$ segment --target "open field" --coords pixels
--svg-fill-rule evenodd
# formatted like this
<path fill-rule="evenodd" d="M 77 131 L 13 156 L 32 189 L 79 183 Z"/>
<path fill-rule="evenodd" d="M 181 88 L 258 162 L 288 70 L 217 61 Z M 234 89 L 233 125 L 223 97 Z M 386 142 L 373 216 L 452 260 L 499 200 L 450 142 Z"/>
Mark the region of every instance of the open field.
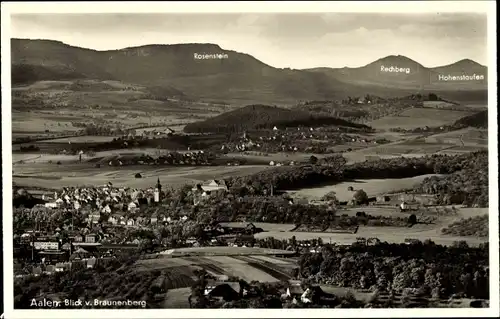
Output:
<path fill-rule="evenodd" d="M 155 184 L 158 177 L 164 185 L 175 186 L 181 186 L 185 184 L 192 184 L 210 179 L 222 179 L 229 176 L 234 176 L 251 174 L 267 168 L 266 166 L 229 166 L 207 167 L 155 167 L 141 166 L 137 167 L 109 168 L 102 169 L 90 167 L 88 164 L 65 164 L 64 166 L 53 164 L 32 164 L 28 165 L 17 165 L 13 167 L 13 182 L 17 184 L 28 188 L 33 187 L 53 189 L 59 189 L 63 187 L 80 186 L 93 186 L 104 185 L 110 182 L 119 187 L 147 188 Z M 142 178 L 134 178 L 135 173 L 141 173 Z"/>
<path fill-rule="evenodd" d="M 456 106 L 452 103 L 451 103 L 443 101 L 424 101 L 423 103 L 424 107 L 440 109 L 438 108 L 441 108 L 451 107 Z"/>
<path fill-rule="evenodd" d="M 433 240 L 436 244 L 447 245 L 451 245 L 454 241 L 466 240 L 470 246 L 475 246 L 488 241 L 488 238 L 463 237 L 443 235 L 440 230 L 451 223 L 460 219 L 488 214 L 488 208 L 460 208 L 457 214 L 452 216 L 440 217 L 435 224 L 427 225 L 419 224 L 410 228 L 404 227 L 373 227 L 361 226 L 356 234 L 342 233 L 301 232 L 281 231 L 268 231 L 256 234 L 255 237 L 260 238 L 273 237 L 277 239 L 290 239 L 293 235 L 298 240 L 308 240 L 320 238 L 326 243 L 334 243 L 342 245 L 348 245 L 356 242 L 356 238 L 361 237 L 369 238 L 374 237 L 378 238 L 382 241 L 386 241 L 390 243 L 402 243 L 407 238 L 417 239 L 422 240 L 429 239 Z M 364 207 L 357 210 L 365 210 Z M 342 214 L 343 210 L 338 212 Z M 366 210 L 367 213 L 371 213 Z"/>
<path fill-rule="evenodd" d="M 239 277 L 249 282 L 255 280 L 263 282 L 271 282 L 291 279 L 288 270 L 297 267 L 295 259 L 278 258 L 272 256 L 275 254 L 289 254 L 294 252 L 267 249 L 239 247 L 201 247 L 199 248 L 191 248 L 177 249 L 158 254 L 155 258 L 139 260 L 135 265 L 138 270 L 143 271 L 184 268 L 193 270 L 203 268 L 208 272 L 215 276 L 234 276 Z"/>
<path fill-rule="evenodd" d="M 59 161 L 65 164 L 74 164 L 78 163 L 79 155 L 51 154 L 21 153 L 13 153 L 12 156 L 13 163 L 23 161 L 27 164 L 39 164 Z M 156 156 L 165 154 L 170 150 L 151 148 L 132 148 L 128 149 L 113 150 L 96 152 L 94 156 L 90 157 L 84 154 L 82 158 L 83 163 L 89 162 L 91 163 L 95 163 L 105 159 L 107 157 L 134 155 L 147 155 Z M 187 151 L 176 151 L 182 153 L 189 152 Z M 193 152 L 198 150 L 190 150 Z M 105 170 L 104 166 L 102 169 Z"/>
<path fill-rule="evenodd" d="M 459 146 L 488 147 L 488 130 L 484 129 L 469 128 L 465 128 L 460 130 L 442 133 L 429 136 L 425 138 L 425 141 L 429 143 L 440 143 L 454 144 Z"/>
<path fill-rule="evenodd" d="M 111 136 L 76 136 L 74 137 L 70 137 L 55 139 L 44 141 L 47 143 L 83 143 L 102 142 L 107 142 L 111 141 L 115 137 Z M 35 146 L 38 143 L 34 143 Z"/>
<path fill-rule="evenodd" d="M 334 191 L 339 201 L 347 201 L 351 200 L 354 193 L 357 189 L 362 189 L 367 193 L 369 197 L 375 196 L 381 194 L 385 194 L 394 191 L 411 188 L 422 181 L 427 177 L 436 176 L 435 174 L 429 174 L 409 178 L 391 179 L 373 179 L 359 180 L 344 182 L 334 185 L 329 185 L 320 187 L 303 189 L 296 191 L 289 191 L 295 197 L 299 197 L 311 199 L 318 199 L 329 192 Z M 348 191 L 348 187 L 353 187 L 354 191 Z"/>
<path fill-rule="evenodd" d="M 198 247 L 178 248 L 165 251 L 159 254 L 172 257 L 179 256 L 231 256 L 236 255 L 240 256 L 253 255 L 277 255 L 290 254 L 290 252 L 282 250 L 274 249 L 261 248 L 247 247 L 234 247 L 216 246 L 211 247 Z"/>
<path fill-rule="evenodd" d="M 386 159 L 400 157 L 420 157 L 428 155 L 446 153 L 449 151 L 456 153 L 472 152 L 483 149 L 487 147 L 487 134 L 486 130 L 468 129 L 441 134 L 445 137 L 440 134 L 430 136 L 425 138 L 415 135 L 407 136 L 405 140 L 401 140 L 382 145 L 379 145 L 343 153 L 342 154 L 347 160 L 348 164 L 373 159 Z M 466 147 L 461 147 L 460 138 L 464 132 L 469 132 L 462 137 Z"/>
<path fill-rule="evenodd" d="M 175 94 L 183 94 L 171 88 L 159 88 L 152 91 L 146 87 L 117 81 L 81 80 L 72 81 L 40 81 L 29 85 L 13 88 L 12 109 L 12 128 L 14 137 L 26 136 L 23 133 L 29 133 L 34 137 L 49 137 L 66 132 L 80 131 L 82 128 L 72 126 L 73 122 L 119 125 L 129 127 L 151 124 L 180 125 L 216 115 L 225 110 L 226 106 L 202 102 L 186 101 L 175 98 Z M 181 125 L 176 130 L 183 130 Z"/>
<path fill-rule="evenodd" d="M 387 130 L 391 128 L 396 128 L 411 129 L 428 126 L 433 127 L 449 124 L 451 124 L 457 120 L 466 116 L 473 114 L 473 112 L 448 110 L 444 110 L 428 108 L 412 108 L 404 111 L 396 116 L 389 116 L 378 119 L 367 124 L 374 128 L 383 130 Z"/>

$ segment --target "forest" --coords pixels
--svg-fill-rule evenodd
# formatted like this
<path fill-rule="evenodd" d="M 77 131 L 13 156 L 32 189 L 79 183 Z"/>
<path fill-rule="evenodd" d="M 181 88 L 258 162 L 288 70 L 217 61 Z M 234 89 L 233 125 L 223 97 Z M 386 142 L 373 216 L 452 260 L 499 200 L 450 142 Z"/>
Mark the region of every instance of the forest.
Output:
<path fill-rule="evenodd" d="M 365 130 L 370 130 L 369 126 L 353 123 L 342 119 L 324 115 L 315 115 L 305 111 L 285 109 L 273 106 L 261 105 L 251 105 L 232 111 L 224 113 L 215 117 L 199 122 L 191 123 L 185 126 L 184 132 L 189 133 L 233 133 L 246 131 L 256 129 L 272 129 L 276 126 L 279 130 L 288 127 L 296 127 L 300 126 L 313 127 L 323 126 L 322 125 L 350 127 Z"/>
<path fill-rule="evenodd" d="M 308 253 L 301 255 L 299 262 L 300 270 L 300 277 L 319 283 L 331 284 L 346 287 L 384 291 L 392 290 L 401 291 L 406 288 L 416 288 L 437 298 L 447 298 L 455 294 L 473 298 L 489 299 L 489 268 L 488 245 L 484 244 L 477 248 L 468 247 L 466 242 L 459 242 L 450 247 L 438 245 L 429 240 L 422 242 L 416 242 L 409 244 L 399 244 L 377 243 L 373 245 L 356 244 L 346 247 L 333 247 L 325 244 L 320 253 Z"/>
<path fill-rule="evenodd" d="M 272 186 L 275 190 L 290 190 L 316 186 L 328 183 L 333 184 L 356 179 L 393 178 L 403 178 L 429 174 L 447 174 L 443 177 L 434 177 L 426 179 L 415 191 L 416 193 L 439 194 L 443 203 L 454 204 L 470 203 L 479 205 L 481 207 L 488 207 L 488 153 L 483 151 L 454 156 L 442 155 L 433 155 L 424 157 L 384 159 L 361 162 L 350 165 L 345 165 L 345 161 L 339 157 L 337 161 L 330 159 L 326 165 L 321 163 L 298 166 L 277 167 L 250 175 L 230 178 L 225 181 L 232 192 L 239 194 L 249 193 L 258 195 L 269 194 Z"/>

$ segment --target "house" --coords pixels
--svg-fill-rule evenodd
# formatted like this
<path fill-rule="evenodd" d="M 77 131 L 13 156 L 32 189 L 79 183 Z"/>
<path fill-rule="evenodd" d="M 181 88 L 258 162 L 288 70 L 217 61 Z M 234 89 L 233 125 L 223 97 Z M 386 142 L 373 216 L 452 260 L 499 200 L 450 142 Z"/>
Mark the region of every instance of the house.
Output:
<path fill-rule="evenodd" d="M 386 195 L 378 195 L 380 196 L 376 196 L 376 201 L 379 202 L 388 202 L 390 201 L 390 197 Z"/>
<path fill-rule="evenodd" d="M 301 297 L 304 292 L 304 291 L 300 285 L 291 284 L 287 289 L 286 292 L 287 297 L 292 298 L 297 298 Z"/>
<path fill-rule="evenodd" d="M 73 237 L 74 242 L 82 242 L 84 241 L 84 237 L 81 235 L 77 235 Z"/>
<path fill-rule="evenodd" d="M 55 266 L 53 265 L 47 265 L 45 269 L 45 272 L 49 274 L 51 274 L 55 272 Z"/>
<path fill-rule="evenodd" d="M 33 267 L 32 273 L 34 276 L 38 276 L 42 274 L 42 270 L 41 267 Z"/>
<path fill-rule="evenodd" d="M 33 246 L 35 250 L 58 250 L 60 245 L 59 241 L 58 241 L 54 239 L 46 239 L 48 240 L 43 239 L 39 239 L 35 241 L 34 240 Z"/>
<path fill-rule="evenodd" d="M 118 224 L 119 220 L 119 216 L 115 215 L 111 215 L 108 219 L 108 223 L 113 224 L 111 225 L 115 225 Z"/>
<path fill-rule="evenodd" d="M 217 299 L 221 299 L 227 302 L 233 301 L 239 299 L 239 293 L 240 287 L 239 283 L 235 282 L 228 282 L 220 284 L 212 284 L 207 286 L 203 293 L 211 298 Z"/>
<path fill-rule="evenodd" d="M 97 262 L 97 259 L 95 257 L 91 257 L 91 258 L 87 260 L 86 266 L 88 266 L 85 268 L 94 268 Z"/>
<path fill-rule="evenodd" d="M 128 211 L 134 212 L 135 211 L 136 211 L 138 206 L 137 205 L 135 202 L 132 202 L 128 204 Z"/>
<path fill-rule="evenodd" d="M 70 260 L 80 260 L 85 259 L 90 257 L 90 253 L 84 249 L 83 248 L 79 248 L 70 256 Z"/>
<path fill-rule="evenodd" d="M 71 269 L 71 263 L 56 263 L 55 268 L 55 272 L 61 272 L 66 271 Z"/>
<path fill-rule="evenodd" d="M 59 205 L 55 202 L 48 202 L 50 203 L 45 203 L 45 207 L 48 208 L 57 208 L 58 206 Z"/>
<path fill-rule="evenodd" d="M 307 288 L 301 296 L 300 300 L 301 298 L 302 303 L 306 304 L 308 303 L 312 303 L 312 293 L 313 293 L 311 289 L 309 288 Z"/>
<path fill-rule="evenodd" d="M 132 218 L 131 218 L 127 220 L 126 223 L 127 226 L 135 226 L 135 224 L 136 224 L 134 219 Z"/>
<path fill-rule="evenodd" d="M 94 224 L 98 223 L 101 217 L 101 215 L 99 211 L 97 211 L 89 214 L 87 219 L 90 223 L 94 223 Z"/>
<path fill-rule="evenodd" d="M 150 219 L 150 223 L 152 224 L 156 224 L 158 221 L 158 220 L 157 216 L 152 216 Z"/>
<path fill-rule="evenodd" d="M 106 205 L 102 210 L 101 212 L 108 214 L 110 214 L 112 210 L 111 209 L 109 205 Z"/>
<path fill-rule="evenodd" d="M 88 243 L 96 243 L 98 240 L 98 236 L 95 234 L 87 234 L 85 237 L 85 242 Z"/>
<path fill-rule="evenodd" d="M 210 180 L 198 186 L 198 185 L 192 188 L 192 191 L 200 191 L 209 192 L 222 190 L 223 191 L 228 191 L 228 188 L 224 180 Z"/>

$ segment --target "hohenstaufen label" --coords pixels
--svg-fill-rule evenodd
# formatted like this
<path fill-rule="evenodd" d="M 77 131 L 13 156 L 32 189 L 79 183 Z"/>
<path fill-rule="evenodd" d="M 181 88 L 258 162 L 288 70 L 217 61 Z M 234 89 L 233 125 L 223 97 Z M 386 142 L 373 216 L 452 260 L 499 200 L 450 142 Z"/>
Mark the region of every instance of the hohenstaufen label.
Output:
<path fill-rule="evenodd" d="M 484 75 L 478 75 L 474 74 L 472 75 L 439 75 L 438 78 L 439 81 L 476 81 L 483 80 L 485 79 Z"/>
<path fill-rule="evenodd" d="M 194 59 L 197 60 L 205 60 L 224 59 L 228 59 L 228 54 L 222 53 L 218 53 L 212 54 L 214 53 L 209 54 L 205 53 L 194 53 Z"/>

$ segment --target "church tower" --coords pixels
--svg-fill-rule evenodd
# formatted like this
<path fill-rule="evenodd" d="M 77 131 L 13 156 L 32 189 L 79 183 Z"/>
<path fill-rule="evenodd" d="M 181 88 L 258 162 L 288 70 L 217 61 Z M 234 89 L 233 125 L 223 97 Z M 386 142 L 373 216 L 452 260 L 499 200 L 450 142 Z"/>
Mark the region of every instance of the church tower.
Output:
<path fill-rule="evenodd" d="M 159 178 L 158 178 L 156 187 L 154 193 L 154 200 L 156 203 L 160 202 L 160 198 L 162 186 L 160 182 Z"/>

